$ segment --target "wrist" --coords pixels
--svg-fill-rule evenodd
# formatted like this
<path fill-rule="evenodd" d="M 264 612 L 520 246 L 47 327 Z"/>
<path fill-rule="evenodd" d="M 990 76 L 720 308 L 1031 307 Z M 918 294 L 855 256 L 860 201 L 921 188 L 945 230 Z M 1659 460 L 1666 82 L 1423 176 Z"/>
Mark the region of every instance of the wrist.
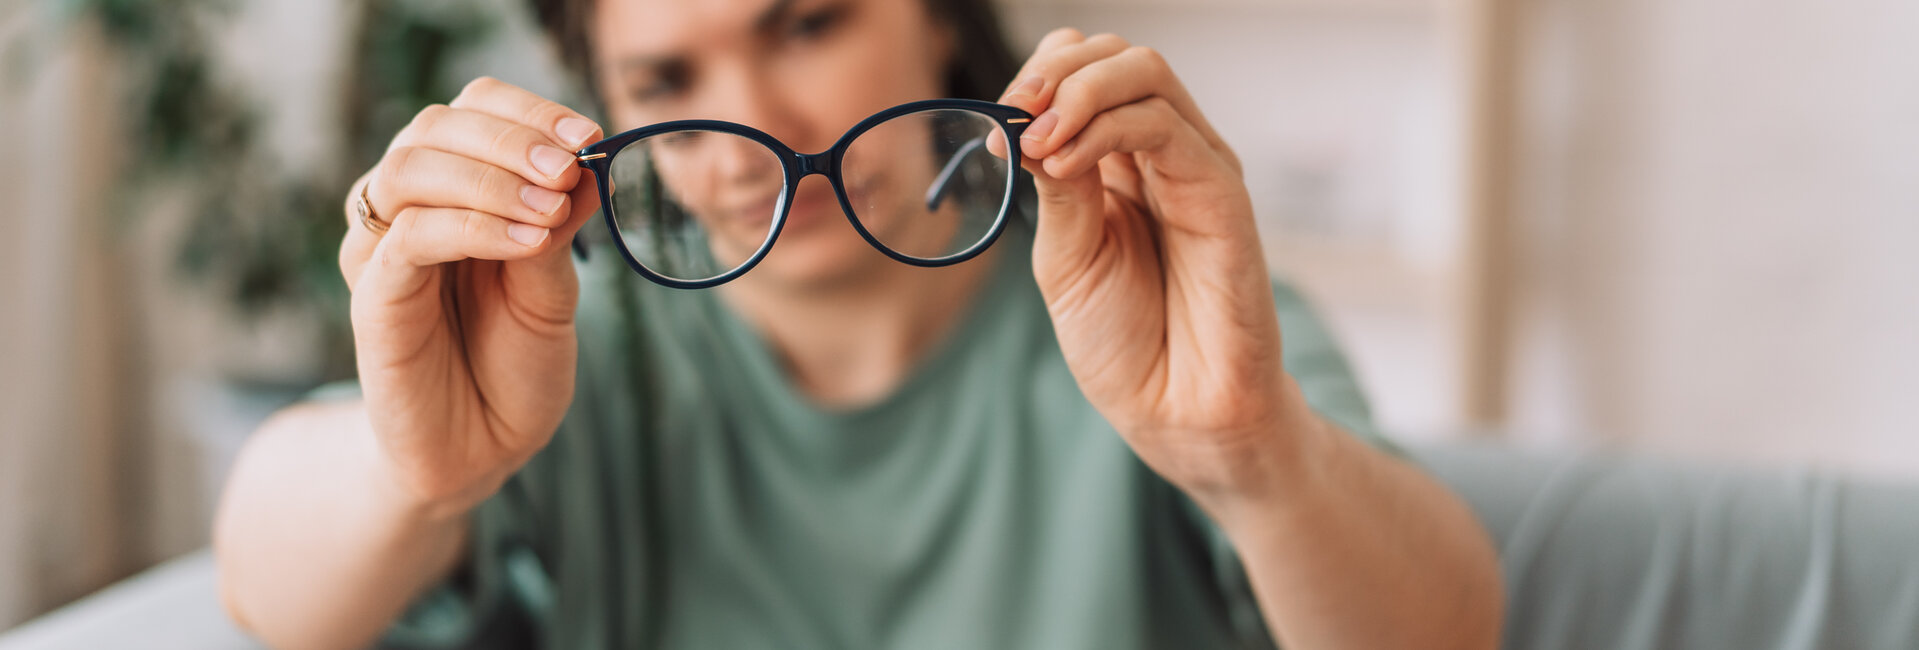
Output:
<path fill-rule="evenodd" d="M 1257 525 L 1264 526 L 1279 517 L 1289 517 L 1312 510 L 1323 498 L 1329 477 L 1338 473 L 1341 431 L 1312 411 L 1289 376 L 1276 400 L 1275 417 L 1228 438 L 1236 442 L 1219 450 L 1208 471 L 1200 473 L 1198 478 L 1175 483 L 1229 534 Z"/>
<path fill-rule="evenodd" d="M 435 477 L 433 473 L 401 463 L 381 444 L 371 425 L 363 428 L 358 445 L 362 480 L 370 506 L 389 517 L 423 525 L 446 524 L 463 520 L 469 512 L 496 492 L 510 472 L 498 472 L 499 476 L 487 476 L 478 480 L 443 476 Z"/>
<path fill-rule="evenodd" d="M 444 485 L 430 486 L 392 462 L 386 454 L 378 453 L 368 472 L 370 495 L 376 507 L 397 517 L 427 525 L 450 523 L 462 520 L 475 508 L 498 490 L 504 478 L 454 488 Z"/>

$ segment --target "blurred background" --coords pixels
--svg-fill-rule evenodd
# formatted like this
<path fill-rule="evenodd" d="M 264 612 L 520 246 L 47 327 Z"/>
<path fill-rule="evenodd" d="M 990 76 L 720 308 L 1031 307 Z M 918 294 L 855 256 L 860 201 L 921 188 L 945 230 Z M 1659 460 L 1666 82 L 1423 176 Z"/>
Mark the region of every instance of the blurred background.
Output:
<path fill-rule="evenodd" d="M 1313 298 L 1347 348 L 1388 434 L 1417 445 L 1489 438 L 1517 446 L 1614 450 L 1725 463 L 1808 466 L 1907 479 L 1919 477 L 1919 61 L 1919 3 L 1903 0 L 1003 0 L 1009 30 L 1027 47 L 1055 25 L 1115 33 L 1162 50 L 1244 162 L 1271 265 Z M 296 0 L 14 0 L 0 4 L 0 630 L 160 561 L 205 546 L 213 501 L 233 453 L 261 418 L 319 383 L 352 375 L 343 286 L 334 263 L 346 188 L 420 106 L 449 99 L 467 79 L 486 73 L 581 107 L 518 0 L 301 2 Z"/>

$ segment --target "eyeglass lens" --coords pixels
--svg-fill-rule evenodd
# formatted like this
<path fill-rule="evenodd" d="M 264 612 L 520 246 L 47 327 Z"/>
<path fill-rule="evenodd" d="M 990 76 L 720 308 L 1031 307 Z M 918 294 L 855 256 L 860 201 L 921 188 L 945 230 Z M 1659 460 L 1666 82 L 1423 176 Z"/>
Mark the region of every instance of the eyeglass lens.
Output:
<path fill-rule="evenodd" d="M 839 210 L 823 193 L 800 192 L 801 215 L 787 215 L 785 171 L 778 153 L 754 140 L 726 132 L 689 130 L 658 134 L 632 142 L 618 151 L 610 162 L 610 210 L 627 251 L 646 269 L 669 279 L 692 282 L 716 279 L 745 265 L 771 239 L 782 218 L 810 219 Z M 859 134 L 847 145 L 840 166 L 840 180 L 854 219 L 879 243 L 899 255 L 934 262 L 966 252 L 988 237 L 1003 212 L 1014 174 L 1010 163 L 990 150 L 1004 151 L 1004 132 L 991 116 L 968 110 L 933 109 L 896 116 Z M 787 237 L 811 224 L 788 225 Z"/>

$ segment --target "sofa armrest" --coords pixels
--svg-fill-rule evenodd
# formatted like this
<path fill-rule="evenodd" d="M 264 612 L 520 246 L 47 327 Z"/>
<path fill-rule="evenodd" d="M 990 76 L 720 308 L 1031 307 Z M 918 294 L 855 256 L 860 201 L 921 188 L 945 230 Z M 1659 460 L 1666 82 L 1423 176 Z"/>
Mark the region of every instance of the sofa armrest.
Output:
<path fill-rule="evenodd" d="M 1508 594 L 1506 648 L 1813 650 L 1817 648 L 1919 648 L 1919 485 L 1886 484 L 1795 470 L 1761 470 L 1611 456 L 1531 453 L 1495 446 L 1450 445 L 1416 450 L 1413 456 L 1470 503 L 1498 543 Z"/>
<path fill-rule="evenodd" d="M 249 650 L 263 647 L 234 626 L 220 604 L 214 563 L 210 551 L 203 550 L 169 561 L 113 585 L 101 591 L 0 634 L 0 650 L 62 650 L 88 648 L 189 648 L 209 650 Z"/>

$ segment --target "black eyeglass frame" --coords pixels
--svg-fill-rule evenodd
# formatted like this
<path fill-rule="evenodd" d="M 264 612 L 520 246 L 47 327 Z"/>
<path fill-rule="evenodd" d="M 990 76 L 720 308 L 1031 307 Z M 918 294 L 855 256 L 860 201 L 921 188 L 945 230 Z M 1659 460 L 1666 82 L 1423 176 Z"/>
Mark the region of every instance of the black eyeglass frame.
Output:
<path fill-rule="evenodd" d="M 784 226 L 801 179 L 814 174 L 826 175 L 846 218 L 867 243 L 893 259 L 914 266 L 937 268 L 970 260 L 989 248 L 1003 232 L 1014 204 L 1014 197 L 1021 171 L 1019 139 L 1034 116 L 1021 109 L 991 102 L 966 99 L 931 99 L 898 105 L 867 117 L 847 131 L 825 152 L 801 155 L 772 136 L 743 124 L 713 120 L 677 120 L 644 126 L 595 142 L 576 152 L 576 163 L 596 174 L 602 214 L 616 248 L 629 267 L 652 282 L 679 289 L 700 289 L 716 286 L 739 277 L 758 264 L 771 249 Z M 722 274 L 699 280 L 683 280 L 666 277 L 650 270 L 637 260 L 622 239 L 612 200 L 611 167 L 613 157 L 625 147 L 641 139 L 675 131 L 701 131 L 725 133 L 752 139 L 775 153 L 783 165 L 784 192 L 766 240 L 745 262 Z M 915 257 L 893 250 L 874 237 L 856 217 L 841 178 L 841 164 L 851 142 L 879 124 L 904 115 L 934 110 L 964 110 L 992 118 L 1006 137 L 1011 172 L 998 216 L 983 238 L 965 250 L 938 258 Z M 945 188 L 937 186 L 929 191 L 929 204 L 935 203 Z M 584 258 L 584 247 L 576 236 L 572 247 Z M 941 186 L 950 174 L 941 173 Z"/>

